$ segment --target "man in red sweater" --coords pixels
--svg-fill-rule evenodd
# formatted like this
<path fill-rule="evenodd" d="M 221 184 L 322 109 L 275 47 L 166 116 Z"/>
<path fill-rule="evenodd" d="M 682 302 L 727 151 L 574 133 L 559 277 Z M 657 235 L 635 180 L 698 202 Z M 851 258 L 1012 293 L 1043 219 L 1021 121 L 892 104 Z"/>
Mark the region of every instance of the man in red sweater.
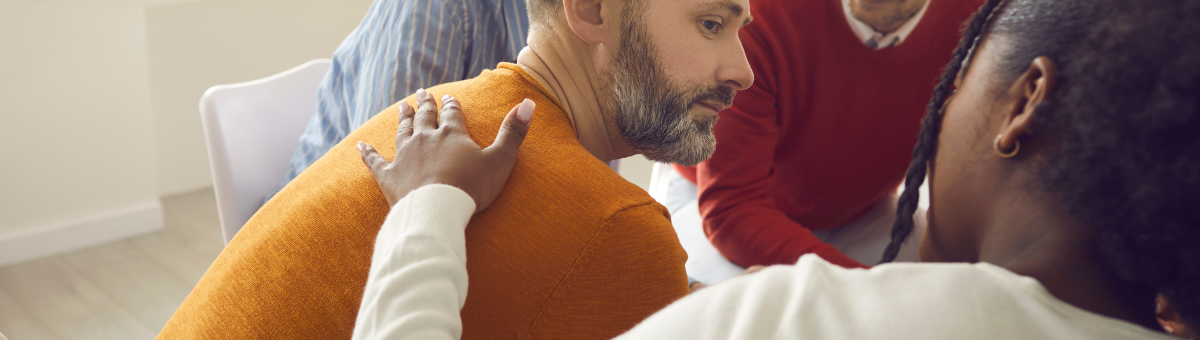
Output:
<path fill-rule="evenodd" d="M 960 26 L 983 2 L 979 0 L 755 0 L 751 5 L 756 20 L 739 33 L 757 81 L 738 96 L 731 108 L 722 112 L 714 129 L 718 144 L 712 157 L 694 168 L 675 166 L 682 177 L 670 182 L 670 195 L 676 198 L 698 189 L 698 208 L 684 201 L 667 202 L 682 238 L 689 228 L 700 229 L 698 224 L 686 225 L 687 214 L 700 214 L 707 239 L 725 258 L 741 266 L 794 263 L 802 254 L 816 253 L 832 263 L 847 267 L 860 267 L 878 262 L 889 239 L 897 188 L 903 180 L 930 94 L 960 37 Z M 908 242 L 901 258 L 916 261 L 916 242 Z"/>

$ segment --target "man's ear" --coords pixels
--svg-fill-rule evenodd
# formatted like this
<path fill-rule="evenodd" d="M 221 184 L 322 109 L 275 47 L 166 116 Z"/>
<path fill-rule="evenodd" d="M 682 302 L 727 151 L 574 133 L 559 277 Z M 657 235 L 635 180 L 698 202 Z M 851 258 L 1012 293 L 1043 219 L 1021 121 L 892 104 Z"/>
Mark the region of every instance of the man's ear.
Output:
<path fill-rule="evenodd" d="M 609 0 L 563 0 L 563 6 L 568 26 L 578 37 L 589 44 L 600 44 L 608 42 L 608 31 L 618 27 L 613 26 L 619 24 L 620 7 L 616 6 L 616 2 Z M 618 16 L 612 16 L 614 12 Z"/>
<path fill-rule="evenodd" d="M 1032 61 L 1029 68 L 1013 85 L 1010 89 L 1010 94 L 1014 96 L 1016 101 L 1011 110 L 1007 112 L 1001 132 L 1003 136 L 1000 141 L 1000 147 L 1004 150 L 1009 150 L 1015 147 L 1015 142 L 1027 133 L 1036 115 L 1043 114 L 1037 110 L 1040 104 L 1049 99 L 1056 89 L 1058 76 L 1057 71 L 1057 66 L 1049 57 L 1039 56 Z"/>

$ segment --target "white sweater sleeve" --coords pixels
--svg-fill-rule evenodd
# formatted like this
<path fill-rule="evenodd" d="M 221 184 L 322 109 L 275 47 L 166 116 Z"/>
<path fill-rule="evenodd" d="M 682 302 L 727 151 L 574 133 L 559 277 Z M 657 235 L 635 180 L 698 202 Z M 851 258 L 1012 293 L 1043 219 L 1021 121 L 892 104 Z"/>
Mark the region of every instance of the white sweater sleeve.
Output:
<path fill-rule="evenodd" d="M 472 198 L 460 189 L 447 185 L 435 184 L 424 186 L 411 192 L 392 208 L 377 236 L 368 278 L 354 328 L 353 339 L 459 339 L 462 333 L 460 310 L 466 300 L 467 288 L 466 252 L 464 231 L 475 209 L 475 204 Z"/>
<path fill-rule="evenodd" d="M 896 263 L 877 266 L 870 270 L 841 268 L 811 254 L 802 256 L 795 266 L 772 266 L 756 274 L 741 276 L 699 291 L 675 302 L 647 319 L 618 339 L 925 339 L 929 340 L 986 339 L 1171 339 L 1166 335 L 1133 324 L 1084 311 L 1054 298 L 1037 281 L 989 264 L 944 264 Z"/>

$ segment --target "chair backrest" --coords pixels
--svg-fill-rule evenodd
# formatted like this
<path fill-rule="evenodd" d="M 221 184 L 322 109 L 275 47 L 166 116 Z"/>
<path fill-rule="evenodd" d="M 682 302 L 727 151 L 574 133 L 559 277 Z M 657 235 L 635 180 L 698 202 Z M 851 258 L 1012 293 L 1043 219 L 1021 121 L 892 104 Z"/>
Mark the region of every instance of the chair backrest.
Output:
<path fill-rule="evenodd" d="M 213 86 L 205 92 L 200 101 L 200 110 L 207 143 L 223 237 L 227 244 L 258 209 L 267 195 L 272 193 L 281 184 L 300 137 L 317 108 L 316 99 L 318 87 L 331 64 L 330 59 L 317 59 L 275 75 L 249 82 Z"/>

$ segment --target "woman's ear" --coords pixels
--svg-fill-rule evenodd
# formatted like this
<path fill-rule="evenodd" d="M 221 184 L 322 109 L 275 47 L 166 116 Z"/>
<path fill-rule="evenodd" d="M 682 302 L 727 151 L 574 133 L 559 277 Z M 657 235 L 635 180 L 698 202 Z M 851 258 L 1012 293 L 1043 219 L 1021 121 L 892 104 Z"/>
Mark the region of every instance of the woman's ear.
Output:
<path fill-rule="evenodd" d="M 618 16 L 620 12 L 620 7 L 612 7 L 618 5 L 614 0 L 563 0 L 563 6 L 568 26 L 579 38 L 589 44 L 599 44 L 606 43 L 608 38 L 607 32 L 615 28 L 619 28 L 620 22 L 610 15 L 615 8 Z"/>
<path fill-rule="evenodd" d="M 1057 66 L 1052 60 L 1044 56 L 1039 56 L 1032 61 L 1029 68 L 1010 88 L 1010 93 L 1014 98 L 1016 102 L 1010 111 L 1006 113 L 1005 121 L 1001 130 L 1002 136 L 998 146 L 1005 150 L 1013 149 L 1017 141 L 1027 133 L 1036 115 L 1043 114 L 1037 110 L 1039 105 L 1050 98 L 1056 89 L 1058 75 Z"/>

